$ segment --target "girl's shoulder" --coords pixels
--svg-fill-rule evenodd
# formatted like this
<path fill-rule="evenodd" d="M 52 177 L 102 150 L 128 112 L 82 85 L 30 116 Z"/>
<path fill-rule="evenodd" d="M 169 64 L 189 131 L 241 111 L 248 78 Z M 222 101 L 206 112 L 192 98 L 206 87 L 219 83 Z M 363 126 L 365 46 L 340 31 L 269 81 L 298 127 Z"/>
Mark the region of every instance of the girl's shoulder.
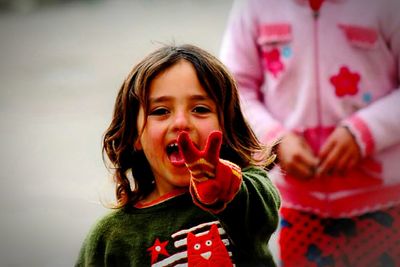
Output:
<path fill-rule="evenodd" d="M 114 253 L 121 253 L 119 249 L 119 244 L 126 241 L 127 236 L 136 236 L 141 230 L 137 227 L 128 227 L 129 223 L 135 220 L 130 219 L 130 215 L 122 208 L 109 211 L 95 222 L 87 234 L 83 242 L 76 265 L 74 266 L 103 266 L 108 253 L 110 253 L 110 249 Z"/>
<path fill-rule="evenodd" d="M 125 212 L 121 209 L 114 209 L 110 211 L 109 211 L 104 215 L 97 220 L 92 227 L 91 231 L 89 232 L 94 233 L 103 233 L 110 230 L 111 229 L 115 226 L 119 225 L 125 216 Z"/>
<path fill-rule="evenodd" d="M 259 166 L 251 165 L 248 166 L 243 168 L 242 171 L 243 175 L 246 176 L 260 176 L 268 178 L 268 174 L 267 170 Z"/>
<path fill-rule="evenodd" d="M 250 166 L 243 168 L 242 173 L 244 186 L 249 190 L 249 187 L 257 188 L 257 192 L 262 192 L 267 195 L 272 196 L 274 200 L 279 207 L 280 203 L 280 195 L 278 190 L 270 178 L 267 170 L 261 167 L 257 166 Z"/>
<path fill-rule="evenodd" d="M 121 229 L 128 228 L 134 231 L 141 227 L 141 226 L 147 217 L 151 216 L 154 212 L 149 211 L 145 212 L 139 209 L 127 207 L 122 207 L 107 211 L 107 213 L 95 221 L 90 231 L 91 234 L 98 235 L 106 236 L 110 235 L 114 235 Z"/>
<path fill-rule="evenodd" d="M 129 231 L 134 233 L 140 230 L 140 226 L 135 218 L 135 216 L 123 208 L 113 210 L 109 211 L 95 222 L 90 229 L 87 235 L 85 240 L 86 246 L 91 247 L 95 247 L 100 246 L 105 242 L 109 243 L 113 240 L 120 240 L 124 235 L 127 228 Z"/>

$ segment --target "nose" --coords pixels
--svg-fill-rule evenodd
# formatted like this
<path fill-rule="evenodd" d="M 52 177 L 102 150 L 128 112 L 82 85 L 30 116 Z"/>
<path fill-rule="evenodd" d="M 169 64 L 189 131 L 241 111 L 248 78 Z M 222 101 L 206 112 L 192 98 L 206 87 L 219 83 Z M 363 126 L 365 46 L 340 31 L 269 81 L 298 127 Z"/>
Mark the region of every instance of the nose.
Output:
<path fill-rule="evenodd" d="M 183 111 L 179 111 L 174 114 L 172 123 L 172 127 L 174 131 L 186 131 L 190 130 L 192 122 L 191 121 L 190 114 L 187 114 L 189 113 Z"/>

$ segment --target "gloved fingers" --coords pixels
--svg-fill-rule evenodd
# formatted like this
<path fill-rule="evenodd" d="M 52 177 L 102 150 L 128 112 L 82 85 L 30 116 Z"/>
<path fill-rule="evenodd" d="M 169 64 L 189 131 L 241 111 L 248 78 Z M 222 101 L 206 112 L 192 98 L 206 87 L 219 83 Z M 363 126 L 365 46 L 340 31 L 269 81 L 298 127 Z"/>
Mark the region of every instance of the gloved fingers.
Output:
<path fill-rule="evenodd" d="M 215 165 L 216 164 L 217 164 L 222 143 L 222 132 L 220 131 L 212 131 L 208 137 L 206 146 L 204 150 L 205 155 L 205 159 L 206 159 L 211 163 Z"/>
<path fill-rule="evenodd" d="M 179 148 L 183 156 L 186 163 L 192 163 L 198 159 L 199 157 L 200 152 L 195 146 L 190 138 L 189 133 L 187 132 L 181 132 L 178 137 L 178 140 L 177 140 Z"/>

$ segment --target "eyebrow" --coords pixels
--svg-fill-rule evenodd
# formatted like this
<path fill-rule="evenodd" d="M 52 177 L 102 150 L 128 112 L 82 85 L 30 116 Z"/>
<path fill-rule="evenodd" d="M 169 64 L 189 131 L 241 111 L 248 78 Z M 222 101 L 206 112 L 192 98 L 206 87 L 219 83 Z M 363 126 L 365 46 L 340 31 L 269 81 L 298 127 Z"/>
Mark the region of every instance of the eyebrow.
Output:
<path fill-rule="evenodd" d="M 150 98 L 149 101 L 150 104 L 154 104 L 171 101 L 172 99 L 173 101 L 174 97 L 168 96 L 159 96 L 161 97 Z M 209 96 L 205 95 L 191 95 L 189 98 L 189 100 L 212 100 Z"/>

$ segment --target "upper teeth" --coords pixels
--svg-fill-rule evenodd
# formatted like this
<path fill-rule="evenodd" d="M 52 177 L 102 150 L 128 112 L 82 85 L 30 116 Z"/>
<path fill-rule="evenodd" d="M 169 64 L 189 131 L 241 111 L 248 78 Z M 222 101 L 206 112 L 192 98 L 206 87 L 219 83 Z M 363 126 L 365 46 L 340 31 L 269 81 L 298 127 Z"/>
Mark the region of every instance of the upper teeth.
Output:
<path fill-rule="evenodd" d="M 177 151 L 179 150 L 178 145 L 177 143 L 171 143 L 173 144 L 169 144 L 167 147 L 167 153 L 171 154 L 172 152 Z"/>
<path fill-rule="evenodd" d="M 172 143 L 174 144 L 170 144 L 169 147 L 172 148 L 178 148 L 178 144 L 176 143 Z"/>

